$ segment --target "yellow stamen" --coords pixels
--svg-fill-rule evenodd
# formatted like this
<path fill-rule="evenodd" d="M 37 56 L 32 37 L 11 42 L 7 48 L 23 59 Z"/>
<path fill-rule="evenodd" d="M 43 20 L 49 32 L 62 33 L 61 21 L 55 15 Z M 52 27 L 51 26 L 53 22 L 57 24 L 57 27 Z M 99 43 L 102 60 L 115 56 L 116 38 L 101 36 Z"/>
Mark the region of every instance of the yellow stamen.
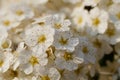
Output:
<path fill-rule="evenodd" d="M 10 70 L 10 73 L 9 73 L 11 77 L 17 77 L 18 76 L 18 72 L 13 70 Z"/>
<path fill-rule="evenodd" d="M 80 16 L 78 19 L 78 24 L 81 24 L 83 22 L 83 18 Z"/>
<path fill-rule="evenodd" d="M 115 35 L 115 30 L 112 26 L 111 28 L 108 28 L 105 33 L 110 37 Z"/>
<path fill-rule="evenodd" d="M 106 4 L 108 7 L 112 5 L 113 3 L 113 1 L 111 0 L 109 0 L 107 4 Z"/>
<path fill-rule="evenodd" d="M 42 75 L 41 80 L 49 80 L 51 79 L 47 76 L 43 76 Z"/>
<path fill-rule="evenodd" d="M 100 22 L 99 18 L 97 18 L 93 19 L 93 22 L 92 22 L 94 26 L 98 26 L 100 23 Z"/>
<path fill-rule="evenodd" d="M 59 23 L 55 23 L 54 26 L 56 29 L 59 29 L 63 26 Z"/>
<path fill-rule="evenodd" d="M 32 56 L 29 61 L 33 66 L 39 63 L 37 57 L 33 56 Z"/>
<path fill-rule="evenodd" d="M 97 38 L 93 43 L 94 46 L 98 48 L 101 48 L 102 44 Z"/>
<path fill-rule="evenodd" d="M 42 26 L 45 25 L 45 24 L 46 23 L 42 22 L 37 23 Z"/>
<path fill-rule="evenodd" d="M 16 13 L 19 17 L 20 16 L 24 13 L 22 10 L 17 10 Z"/>
<path fill-rule="evenodd" d="M 89 52 L 87 47 L 85 45 L 82 49 L 83 53 L 87 54 Z"/>
<path fill-rule="evenodd" d="M 1 45 L 3 49 L 5 49 L 9 47 L 9 43 L 6 41 Z"/>
<path fill-rule="evenodd" d="M 116 14 L 116 16 L 119 20 L 120 19 L 120 12 Z"/>
<path fill-rule="evenodd" d="M 6 20 L 2 23 L 6 26 L 9 26 L 10 25 L 10 21 L 8 20 Z"/>
<path fill-rule="evenodd" d="M 44 35 L 40 35 L 38 38 L 38 43 L 44 43 L 46 40 L 46 36 Z"/>
<path fill-rule="evenodd" d="M 65 45 L 68 43 L 68 39 L 64 39 L 62 36 L 61 39 L 59 41 L 60 44 Z"/>
<path fill-rule="evenodd" d="M 0 60 L 0 66 L 1 68 L 4 62 L 2 61 L 4 60 Z"/>
<path fill-rule="evenodd" d="M 73 59 L 72 54 L 67 52 L 65 52 L 63 57 L 64 57 L 65 60 L 69 60 Z"/>

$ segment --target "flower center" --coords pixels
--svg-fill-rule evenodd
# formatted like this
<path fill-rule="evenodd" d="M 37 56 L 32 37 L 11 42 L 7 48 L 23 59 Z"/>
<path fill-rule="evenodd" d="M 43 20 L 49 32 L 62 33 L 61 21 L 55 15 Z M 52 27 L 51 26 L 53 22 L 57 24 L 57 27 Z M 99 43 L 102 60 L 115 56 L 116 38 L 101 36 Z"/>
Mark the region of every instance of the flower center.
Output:
<path fill-rule="evenodd" d="M 98 26 L 100 23 L 100 22 L 99 18 L 97 18 L 93 19 L 93 22 L 92 22 L 94 26 Z"/>
<path fill-rule="evenodd" d="M 2 61 L 4 60 L 0 60 L 0 66 L 1 68 L 4 62 Z"/>
<path fill-rule="evenodd" d="M 49 80 L 51 79 L 47 76 L 43 76 L 42 75 L 41 80 Z"/>
<path fill-rule="evenodd" d="M 63 56 L 66 61 L 69 60 L 73 59 L 72 54 L 67 52 L 65 52 L 64 55 L 65 56 Z"/>
<path fill-rule="evenodd" d="M 9 47 L 9 44 L 6 40 L 3 44 L 2 42 L 2 48 L 5 49 Z"/>
<path fill-rule="evenodd" d="M 55 23 L 54 26 L 56 29 L 59 29 L 63 26 L 59 23 Z"/>
<path fill-rule="evenodd" d="M 29 61 L 33 66 L 39 63 L 37 57 L 33 56 L 32 56 Z"/>
<path fill-rule="evenodd" d="M 60 44 L 65 45 L 68 43 L 68 39 L 64 39 L 62 36 L 61 39 L 59 41 Z"/>
<path fill-rule="evenodd" d="M 94 46 L 98 48 L 101 48 L 102 44 L 97 38 L 93 43 Z"/>
<path fill-rule="evenodd" d="M 46 40 L 46 36 L 44 35 L 40 35 L 38 38 L 38 43 L 44 43 Z"/>
<path fill-rule="evenodd" d="M 8 20 L 6 20 L 2 23 L 6 26 L 9 26 L 10 25 L 10 21 Z"/>
<path fill-rule="evenodd" d="M 10 70 L 10 76 L 13 77 L 17 77 L 18 76 L 18 72 L 16 71 Z"/>
<path fill-rule="evenodd" d="M 106 5 L 109 7 L 110 6 L 114 3 L 113 2 L 112 0 L 109 0 Z"/>
<path fill-rule="evenodd" d="M 78 24 L 81 24 L 83 22 L 83 18 L 80 16 L 78 19 Z"/>
<path fill-rule="evenodd" d="M 109 28 L 108 28 L 105 33 L 110 37 L 115 35 L 115 28 L 113 27 Z"/>
<path fill-rule="evenodd" d="M 120 12 L 116 14 L 116 16 L 119 20 L 120 19 Z"/>
<path fill-rule="evenodd" d="M 38 24 L 42 26 L 45 25 L 45 22 L 39 22 Z"/>
<path fill-rule="evenodd" d="M 25 13 L 21 10 L 17 10 L 16 13 L 19 17 L 20 16 L 24 14 Z"/>
<path fill-rule="evenodd" d="M 89 52 L 87 47 L 85 45 L 82 49 L 83 53 L 87 54 Z"/>

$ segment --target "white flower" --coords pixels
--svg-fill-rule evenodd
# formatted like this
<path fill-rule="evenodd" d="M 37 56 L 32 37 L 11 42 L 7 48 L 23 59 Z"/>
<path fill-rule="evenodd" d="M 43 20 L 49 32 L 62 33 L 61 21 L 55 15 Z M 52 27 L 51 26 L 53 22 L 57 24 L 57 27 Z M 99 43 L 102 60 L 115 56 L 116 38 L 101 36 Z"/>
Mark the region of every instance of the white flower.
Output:
<path fill-rule="evenodd" d="M 74 24 L 76 25 L 72 27 L 74 28 L 78 31 L 80 31 L 84 30 L 86 25 L 89 18 L 88 12 L 82 8 L 80 7 L 78 7 L 74 9 L 72 15 Z M 79 13 L 79 14 L 78 15 L 78 13 Z"/>
<path fill-rule="evenodd" d="M 66 50 L 71 52 L 74 51 L 75 47 L 76 46 L 77 46 L 79 42 L 78 38 L 73 37 L 71 33 L 67 31 L 63 32 L 56 32 L 54 36 L 54 40 L 53 45 L 54 45 L 56 49 L 61 50 Z"/>
<path fill-rule="evenodd" d="M 0 41 L 0 49 L 3 50 L 11 50 L 11 47 L 12 43 L 10 39 L 2 38 Z"/>
<path fill-rule="evenodd" d="M 96 66 L 92 64 L 87 64 L 87 66 L 86 64 L 84 68 L 83 66 L 83 70 L 82 68 L 81 73 L 86 74 L 88 74 L 92 77 L 94 77 L 96 72 Z"/>
<path fill-rule="evenodd" d="M 106 30 L 108 26 L 108 15 L 106 11 L 102 10 L 100 10 L 100 9 L 96 7 L 97 8 L 92 9 L 90 12 L 90 18 L 91 18 L 89 22 L 88 20 L 88 27 L 89 25 L 92 30 L 91 33 L 94 34 L 100 33 L 103 34 Z"/>
<path fill-rule="evenodd" d="M 0 52 L 0 70 L 1 72 L 5 72 L 9 69 L 12 64 L 13 59 L 13 55 L 9 52 Z"/>
<path fill-rule="evenodd" d="M 48 59 L 47 58 L 47 54 L 44 52 L 42 52 L 42 53 L 38 51 L 38 52 L 33 53 L 31 50 L 27 50 L 25 46 L 24 48 L 25 45 L 24 42 L 21 42 L 18 47 L 17 49 L 13 54 L 15 55 L 15 59 L 13 67 L 13 70 L 16 70 L 19 66 L 21 70 L 22 69 L 26 74 L 30 74 L 31 73 L 35 70 L 41 66 L 43 66 L 47 65 Z"/>
<path fill-rule="evenodd" d="M 80 52 L 77 52 L 73 53 L 75 52 L 71 53 L 66 51 L 57 51 L 55 52 L 56 56 L 55 63 L 58 68 L 61 69 L 65 69 L 70 71 L 75 70 L 78 68 L 78 65 L 84 62 L 84 57 L 82 53 L 83 52 L 78 51 Z M 61 66 L 61 64 L 62 64 L 62 65 Z"/>
<path fill-rule="evenodd" d="M 84 65 L 84 67 L 80 66 L 79 67 L 78 69 L 74 71 L 77 75 L 78 78 L 76 79 L 81 80 L 88 80 L 88 76 L 86 74 L 89 74 L 88 70 L 88 65 Z M 93 72 L 94 72 L 94 71 L 93 70 Z M 88 73 L 87 73 L 87 72 L 88 72 Z"/>
<path fill-rule="evenodd" d="M 97 49 L 97 59 L 101 59 L 104 55 L 105 54 L 110 54 L 113 50 L 109 43 L 107 41 L 97 38 L 99 37 L 95 37 L 93 38 L 92 36 L 91 40 L 92 38 L 92 43 L 95 48 Z"/>
<path fill-rule="evenodd" d="M 63 14 L 57 14 L 50 16 L 46 22 L 48 25 L 52 25 L 50 26 L 55 29 L 57 31 L 69 31 L 69 27 L 71 23 L 70 20 L 66 19 L 65 20 L 65 15 Z"/>
<path fill-rule="evenodd" d="M 54 38 L 53 39 L 54 33 L 54 29 L 47 25 L 45 26 L 41 26 L 38 24 L 34 24 L 29 26 L 33 26 L 32 27 L 26 30 L 25 33 L 25 42 L 28 46 L 33 48 L 33 51 L 38 52 L 36 51 L 41 49 L 41 52 L 46 51 L 47 48 L 51 45 L 52 45 Z"/>
<path fill-rule="evenodd" d="M 116 26 L 111 23 L 109 23 L 108 28 L 103 35 L 100 35 L 98 36 L 99 38 L 104 40 L 108 42 L 113 45 L 113 44 L 117 44 L 115 43 L 120 42 L 120 35 L 119 37 L 120 31 L 119 26 Z"/>
<path fill-rule="evenodd" d="M 110 15 L 110 20 L 114 23 L 118 21 L 120 21 L 120 9 L 119 11 L 120 5 L 118 4 L 113 4 L 109 9 L 109 11 L 108 11 Z"/>
<path fill-rule="evenodd" d="M 84 55 L 84 62 L 87 63 L 95 63 L 96 59 L 96 49 L 93 45 L 89 40 L 87 37 L 80 37 L 79 39 L 79 43 L 77 47 L 76 46 L 76 50 L 77 52 L 81 51 Z"/>
<path fill-rule="evenodd" d="M 60 80 L 61 76 L 57 69 L 53 67 L 51 68 L 45 68 L 44 66 L 44 72 L 47 72 L 45 74 L 41 74 L 40 77 L 37 78 L 37 80 Z"/>
<path fill-rule="evenodd" d="M 34 22 L 31 24 L 39 24 L 41 26 L 45 26 L 49 25 L 50 26 L 57 31 L 69 31 L 69 27 L 71 23 L 70 20 L 66 19 L 65 20 L 65 15 L 61 14 L 56 14 L 52 15 L 49 15 L 37 18 L 34 18 Z"/>
<path fill-rule="evenodd" d="M 29 19 L 33 17 L 34 15 L 34 13 L 30 7 L 26 4 L 15 4 L 11 6 L 11 12 L 15 17 L 18 21 L 21 21 L 25 19 Z"/>
<path fill-rule="evenodd" d="M 120 66 L 119 68 L 120 58 L 120 9 L 119 11 L 120 5 L 120 0 L 0 0 L 0 80 L 84 80 L 95 79 L 96 76 L 98 76 L 98 73 L 107 75 L 111 74 L 110 78 L 115 80 L 119 79 L 120 73 Z M 109 61 L 107 58 L 107 62 L 103 60 L 105 56 L 110 56 L 114 55 Z M 105 73 L 100 71 L 105 69 L 102 68 L 109 68 Z M 101 61 L 107 65 L 106 67 L 102 67 Z M 100 74 L 100 78 L 104 77 Z M 112 58 L 112 63 L 110 62 Z M 106 76 L 103 76 L 107 78 Z"/>
<path fill-rule="evenodd" d="M 28 78 L 33 77 L 31 76 L 28 77 L 28 75 L 25 75 L 20 69 L 14 70 L 11 69 L 11 68 L 4 73 L 1 74 L 3 75 L 0 75 L 1 76 L 2 76 L 3 79 L 1 80 L 27 80 L 25 79 L 29 80 L 27 79 L 32 80 Z"/>
<path fill-rule="evenodd" d="M 0 27 L 3 27 L 8 30 L 18 26 L 20 24 L 15 18 L 15 16 L 9 13 L 1 17 L 0 22 Z"/>
<path fill-rule="evenodd" d="M 23 52 L 19 53 L 18 59 L 19 57 L 18 61 L 19 59 L 21 66 L 20 64 L 20 68 L 26 73 L 24 74 L 29 74 L 33 72 L 33 71 L 41 66 L 43 66 L 47 65 L 48 59 L 47 58 L 47 54 L 45 53 L 40 53 L 38 52 L 34 53 L 31 51 L 24 51 L 26 50 L 22 51 Z"/>

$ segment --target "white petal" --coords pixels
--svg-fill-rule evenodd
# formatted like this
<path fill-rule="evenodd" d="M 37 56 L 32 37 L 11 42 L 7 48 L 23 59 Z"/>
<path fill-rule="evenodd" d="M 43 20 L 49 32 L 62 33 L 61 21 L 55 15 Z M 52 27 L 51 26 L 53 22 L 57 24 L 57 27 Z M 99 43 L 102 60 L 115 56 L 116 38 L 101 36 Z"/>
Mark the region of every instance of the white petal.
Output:
<path fill-rule="evenodd" d="M 32 65 L 28 64 L 27 64 L 25 65 L 24 66 L 24 70 L 25 74 L 29 74 L 33 72 L 33 69 Z"/>
<path fill-rule="evenodd" d="M 18 62 L 17 60 L 13 66 L 13 70 L 16 70 L 20 64 L 19 60 Z"/>
<path fill-rule="evenodd" d="M 80 64 L 84 62 L 84 59 L 83 58 L 75 57 L 74 56 L 73 62 L 77 64 Z"/>
<path fill-rule="evenodd" d="M 56 68 L 50 68 L 48 76 L 49 76 L 51 80 L 59 80 L 60 79 L 60 75 Z"/>

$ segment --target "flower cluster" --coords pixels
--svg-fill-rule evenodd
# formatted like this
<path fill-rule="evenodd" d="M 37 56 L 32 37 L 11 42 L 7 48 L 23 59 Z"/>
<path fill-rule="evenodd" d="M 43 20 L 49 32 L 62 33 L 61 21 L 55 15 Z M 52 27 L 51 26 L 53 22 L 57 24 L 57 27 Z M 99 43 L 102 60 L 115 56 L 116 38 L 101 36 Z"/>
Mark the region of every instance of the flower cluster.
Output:
<path fill-rule="evenodd" d="M 120 0 L 0 0 L 0 80 L 120 80 Z"/>

